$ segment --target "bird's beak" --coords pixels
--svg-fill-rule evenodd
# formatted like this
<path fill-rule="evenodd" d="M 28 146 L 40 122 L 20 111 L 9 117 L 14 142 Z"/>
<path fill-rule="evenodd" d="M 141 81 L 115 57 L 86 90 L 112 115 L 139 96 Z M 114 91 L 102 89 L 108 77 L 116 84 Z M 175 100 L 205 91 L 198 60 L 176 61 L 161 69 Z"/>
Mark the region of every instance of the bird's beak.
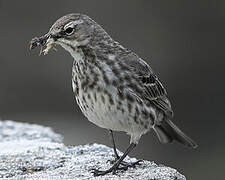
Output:
<path fill-rule="evenodd" d="M 45 34 L 47 35 L 42 36 L 38 38 L 39 37 L 36 37 L 31 40 L 29 49 L 31 50 L 37 47 L 38 46 L 45 46 L 46 43 L 50 36 L 50 34 Z"/>
<path fill-rule="evenodd" d="M 49 33 L 47 33 L 47 34 L 38 38 L 36 37 L 31 40 L 29 49 L 31 50 L 39 46 L 41 46 L 41 49 L 40 54 L 44 53 L 43 54 L 45 55 L 49 53 L 48 52 L 52 49 L 55 49 L 54 44 L 55 46 L 55 38 Z M 44 46 L 44 51 L 43 49 Z"/>

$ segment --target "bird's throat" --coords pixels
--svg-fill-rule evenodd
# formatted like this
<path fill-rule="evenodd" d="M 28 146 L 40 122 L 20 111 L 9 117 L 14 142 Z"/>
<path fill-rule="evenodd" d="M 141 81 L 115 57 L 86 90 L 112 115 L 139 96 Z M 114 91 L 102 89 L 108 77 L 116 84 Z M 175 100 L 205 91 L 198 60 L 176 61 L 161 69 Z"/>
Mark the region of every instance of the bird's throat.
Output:
<path fill-rule="evenodd" d="M 73 58 L 76 62 L 80 62 L 84 61 L 84 54 L 81 48 L 77 48 L 72 51 L 70 53 Z"/>

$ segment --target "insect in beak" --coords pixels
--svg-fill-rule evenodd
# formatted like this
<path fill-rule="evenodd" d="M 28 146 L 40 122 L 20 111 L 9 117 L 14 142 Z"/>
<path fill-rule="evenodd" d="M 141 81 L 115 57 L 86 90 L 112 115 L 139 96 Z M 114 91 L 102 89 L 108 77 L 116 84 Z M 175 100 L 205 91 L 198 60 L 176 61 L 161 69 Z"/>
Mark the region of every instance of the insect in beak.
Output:
<path fill-rule="evenodd" d="M 52 49 L 56 50 L 56 48 L 54 46 L 54 42 L 55 42 L 53 38 L 51 38 L 51 34 L 47 34 L 43 36 L 42 36 L 38 38 L 38 37 L 33 38 L 30 43 L 29 49 L 31 50 L 37 48 L 35 47 L 41 46 L 40 54 L 39 54 L 40 56 L 43 52 L 44 55 L 48 54 L 48 52 Z M 43 48 L 43 47 L 45 47 L 44 51 Z"/>

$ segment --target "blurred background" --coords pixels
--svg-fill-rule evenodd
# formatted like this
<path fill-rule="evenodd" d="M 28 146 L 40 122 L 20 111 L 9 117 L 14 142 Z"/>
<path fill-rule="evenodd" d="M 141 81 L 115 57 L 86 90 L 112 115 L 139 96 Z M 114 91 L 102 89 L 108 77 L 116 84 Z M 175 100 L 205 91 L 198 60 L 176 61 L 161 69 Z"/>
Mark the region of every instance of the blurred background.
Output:
<path fill-rule="evenodd" d="M 0 108 L 0 114 L 2 118 L 51 126 L 55 131 L 64 135 L 65 143 L 71 145 L 76 145 L 96 142 L 111 146 L 106 130 L 96 127 L 85 119 L 75 102 L 71 86 L 71 73 L 72 57 L 60 47 L 56 53 L 52 51 L 46 56 L 39 56 L 39 50 L 37 49 L 31 52 L 28 50 L 29 42 L 33 37 L 43 35 L 58 18 L 66 14 L 74 12 L 80 12 L 88 15 L 101 24 L 112 37 L 126 47 L 134 51 L 149 63 L 158 75 L 167 89 L 175 113 L 174 122 L 200 145 L 197 149 L 189 149 L 175 143 L 171 145 L 161 145 L 155 135 L 151 132 L 143 136 L 138 146 L 131 155 L 141 159 L 145 159 L 176 168 L 190 180 L 224 179 L 225 161 L 225 143 L 224 139 L 225 113 L 225 83 L 224 79 L 225 75 L 225 53 L 224 49 L 225 37 L 225 1 L 210 1 L 206 0 L 190 1 L 182 1 L 176 0 L 172 1 L 122 0 L 85 0 L 63 1 L 26 1 L 0 0 Z M 116 133 L 116 140 L 119 150 L 124 151 L 129 143 L 129 137 L 123 133 Z"/>

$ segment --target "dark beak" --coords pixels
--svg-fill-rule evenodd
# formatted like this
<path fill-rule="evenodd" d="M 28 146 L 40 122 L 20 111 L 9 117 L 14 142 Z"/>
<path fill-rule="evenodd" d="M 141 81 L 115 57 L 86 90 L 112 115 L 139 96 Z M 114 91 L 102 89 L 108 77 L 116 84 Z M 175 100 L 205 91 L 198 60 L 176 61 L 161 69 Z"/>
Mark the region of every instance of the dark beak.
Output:
<path fill-rule="evenodd" d="M 36 37 L 31 40 L 29 49 L 31 50 L 37 47 L 38 46 L 42 46 L 42 47 L 46 45 L 47 40 L 51 37 L 51 34 L 47 33 L 47 34 L 38 38 Z"/>

